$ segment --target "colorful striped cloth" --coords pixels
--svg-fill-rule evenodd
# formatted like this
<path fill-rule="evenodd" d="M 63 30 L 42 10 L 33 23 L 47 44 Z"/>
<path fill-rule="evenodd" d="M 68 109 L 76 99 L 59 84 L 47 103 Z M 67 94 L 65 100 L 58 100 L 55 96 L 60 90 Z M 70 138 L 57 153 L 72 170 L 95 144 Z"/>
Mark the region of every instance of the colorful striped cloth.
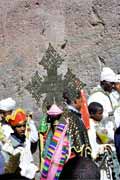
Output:
<path fill-rule="evenodd" d="M 68 125 L 60 124 L 59 124 L 56 129 L 53 136 L 50 144 L 48 150 L 47 155 L 45 159 L 43 168 L 40 180 L 58 180 L 59 177 L 65 163 L 67 159 L 69 150 L 69 141 L 68 141 L 66 133 Z"/>

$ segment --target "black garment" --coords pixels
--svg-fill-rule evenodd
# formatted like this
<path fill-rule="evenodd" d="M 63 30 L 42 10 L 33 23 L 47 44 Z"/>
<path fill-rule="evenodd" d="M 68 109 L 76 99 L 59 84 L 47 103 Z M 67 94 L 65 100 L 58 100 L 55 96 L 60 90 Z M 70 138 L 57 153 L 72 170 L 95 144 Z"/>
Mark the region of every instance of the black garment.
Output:
<path fill-rule="evenodd" d="M 80 156 L 76 157 L 72 159 L 68 160 L 69 161 L 65 164 L 59 179 L 62 180 L 100 180 L 100 170 L 97 166 L 91 159 L 83 157 L 78 157 Z"/>
<path fill-rule="evenodd" d="M 87 132 L 87 129 L 86 129 L 84 124 L 81 118 L 81 114 L 77 111 L 76 111 L 69 109 L 67 113 L 67 117 L 69 120 L 69 131 L 68 133 L 70 137 L 71 144 L 71 148 L 77 153 L 82 155 L 82 156 L 86 155 L 84 154 L 86 149 L 87 150 L 89 155 L 90 155 L 91 151 L 89 140 Z"/>
<path fill-rule="evenodd" d="M 3 174 L 5 175 L 0 175 L 0 180 L 31 180 L 27 178 L 19 175 L 13 174 Z"/>

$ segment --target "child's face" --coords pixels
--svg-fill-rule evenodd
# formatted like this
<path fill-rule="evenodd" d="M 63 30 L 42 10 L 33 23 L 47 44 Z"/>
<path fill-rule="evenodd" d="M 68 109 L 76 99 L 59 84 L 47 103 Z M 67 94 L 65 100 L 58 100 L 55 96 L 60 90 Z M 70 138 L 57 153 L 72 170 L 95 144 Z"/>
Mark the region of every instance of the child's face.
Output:
<path fill-rule="evenodd" d="M 92 115 L 94 116 L 92 116 L 94 120 L 95 120 L 99 122 L 102 120 L 103 116 L 103 109 L 99 108 L 95 114 Z"/>

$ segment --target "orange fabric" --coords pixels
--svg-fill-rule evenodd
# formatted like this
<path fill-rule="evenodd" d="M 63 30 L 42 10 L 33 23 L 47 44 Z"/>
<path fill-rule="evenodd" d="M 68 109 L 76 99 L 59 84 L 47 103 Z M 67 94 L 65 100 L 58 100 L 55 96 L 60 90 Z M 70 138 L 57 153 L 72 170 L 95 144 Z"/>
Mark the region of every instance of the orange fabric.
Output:
<path fill-rule="evenodd" d="M 86 96 L 83 89 L 81 89 L 82 105 L 81 108 L 81 113 L 84 124 L 87 130 L 88 129 L 90 128 L 89 115 L 87 101 Z"/>
<path fill-rule="evenodd" d="M 19 110 L 16 110 L 12 116 L 9 116 L 9 118 L 8 122 L 11 126 L 15 126 L 19 124 L 21 122 L 23 122 L 27 120 L 27 118 L 25 112 L 18 109 Z"/>

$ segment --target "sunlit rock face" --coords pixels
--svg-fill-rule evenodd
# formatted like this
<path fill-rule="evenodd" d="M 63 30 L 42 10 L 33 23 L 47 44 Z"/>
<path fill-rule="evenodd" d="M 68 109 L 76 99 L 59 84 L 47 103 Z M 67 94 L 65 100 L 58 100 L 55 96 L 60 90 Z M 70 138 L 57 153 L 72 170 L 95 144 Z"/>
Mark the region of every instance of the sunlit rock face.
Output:
<path fill-rule="evenodd" d="M 70 68 L 74 74 L 86 83 L 87 92 L 99 82 L 99 77 L 101 69 L 104 65 L 111 67 L 116 72 L 120 72 L 120 4 L 119 0 L 55 0 L 57 1 L 51 0 L 15 0 L 13 1 L 9 0 L 1 1 L 0 2 L 0 99 L 11 96 L 16 100 L 18 105 L 30 110 L 36 111 L 38 107 L 36 100 L 26 88 L 29 82 L 37 71 L 42 79 L 41 81 L 45 82 L 45 78 L 50 75 L 47 67 L 46 68 L 40 63 L 47 52 L 50 42 L 52 46 L 62 59 L 56 71 L 56 76 L 60 75 L 64 80 L 64 77 L 67 72 L 67 68 Z M 42 97 L 40 98 L 39 109 L 41 110 L 43 100 L 46 95 L 42 90 Z M 48 88 L 47 92 L 51 91 L 51 88 Z M 56 64 L 59 59 L 56 58 Z M 53 57 L 51 61 L 56 57 Z M 50 66 L 46 63 L 48 67 Z M 47 61 L 46 57 L 45 61 Z M 46 88 L 47 90 L 47 83 Z"/>

